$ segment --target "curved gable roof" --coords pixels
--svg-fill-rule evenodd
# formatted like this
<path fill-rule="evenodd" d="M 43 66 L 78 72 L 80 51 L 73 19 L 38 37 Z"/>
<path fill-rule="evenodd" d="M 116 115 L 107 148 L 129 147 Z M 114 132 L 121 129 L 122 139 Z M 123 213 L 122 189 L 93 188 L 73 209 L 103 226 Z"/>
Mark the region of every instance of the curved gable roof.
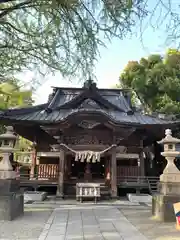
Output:
<path fill-rule="evenodd" d="M 99 89 L 80 89 L 82 90 L 76 89 L 69 89 L 71 90 L 65 89 L 57 89 L 55 94 L 53 98 L 49 104 L 47 108 L 50 111 L 54 110 L 69 109 L 74 109 L 79 107 L 82 103 L 84 100 L 88 99 L 92 100 L 98 104 L 102 109 L 115 110 L 122 112 L 133 112 L 122 94 L 112 93 L 110 90 L 105 92 L 104 90 L 103 92 Z"/>
<path fill-rule="evenodd" d="M 39 124 L 46 124 L 64 121 L 69 117 L 75 114 L 89 114 L 94 113 L 106 116 L 109 120 L 117 124 L 144 125 L 166 124 L 173 123 L 170 121 L 166 121 L 155 117 L 142 114 L 138 112 L 133 112 L 125 94 L 125 90 L 113 89 L 98 89 L 95 87 L 91 88 L 54 88 L 54 93 L 50 101 L 47 103 L 27 108 L 13 109 L 5 110 L 0 113 L 0 120 L 5 122 L 6 121 L 20 121 L 35 122 Z M 87 105 L 81 105 L 89 98 L 91 102 L 91 108 L 86 108 Z"/>
<path fill-rule="evenodd" d="M 105 117 L 110 121 L 116 124 L 135 125 L 133 126 L 142 125 L 162 125 L 171 124 L 175 122 L 165 120 L 147 115 L 142 114 L 137 112 L 132 115 L 128 115 L 127 113 L 113 110 L 95 109 L 97 110 L 81 109 L 63 109 L 59 110 L 55 110 L 51 112 L 48 112 L 44 110 L 37 110 L 33 112 L 29 112 L 18 114 L 5 115 L 1 114 L 0 116 L 0 120 L 3 121 L 10 121 L 14 123 L 15 121 L 32 122 L 40 124 L 48 124 L 53 123 L 62 122 L 66 120 L 70 117 L 74 117 L 77 115 L 85 114 L 94 115 L 92 116 L 98 115 L 96 114 L 101 115 Z"/>

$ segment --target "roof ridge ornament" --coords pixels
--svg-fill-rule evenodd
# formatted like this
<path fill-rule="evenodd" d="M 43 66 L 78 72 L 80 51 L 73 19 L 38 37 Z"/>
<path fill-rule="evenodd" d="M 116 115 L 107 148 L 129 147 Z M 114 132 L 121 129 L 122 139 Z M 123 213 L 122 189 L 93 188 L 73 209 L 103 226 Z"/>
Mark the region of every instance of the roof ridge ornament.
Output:
<path fill-rule="evenodd" d="M 97 85 L 90 77 L 88 81 L 87 79 L 84 83 L 83 88 L 90 89 L 96 89 L 97 87 Z"/>

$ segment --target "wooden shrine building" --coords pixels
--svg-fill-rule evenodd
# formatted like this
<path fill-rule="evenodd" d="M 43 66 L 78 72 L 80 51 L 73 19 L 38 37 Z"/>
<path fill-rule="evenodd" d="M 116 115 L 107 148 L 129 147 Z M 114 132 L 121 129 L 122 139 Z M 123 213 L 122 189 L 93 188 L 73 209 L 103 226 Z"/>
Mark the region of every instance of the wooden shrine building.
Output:
<path fill-rule="evenodd" d="M 9 125 L 13 126 L 16 133 L 34 142 L 34 152 L 29 179 L 33 180 L 53 182 L 57 183 L 57 194 L 61 196 L 67 193 L 68 187 L 84 181 L 97 182 L 108 185 L 113 197 L 117 197 L 117 186 L 123 177 L 134 176 L 158 175 L 161 171 L 154 159 L 160 158 L 160 152 L 157 148 L 156 141 L 161 139 L 164 135 L 164 130 L 168 127 L 171 122 L 158 118 L 140 113 L 132 106 L 130 94 L 129 90 L 119 89 L 98 89 L 95 83 L 89 80 L 85 82 L 83 88 L 67 88 L 53 87 L 53 93 L 50 95 L 47 103 L 31 107 L 15 109 L 9 109 L 1 112 L 0 117 L 1 124 Z M 151 151 L 146 151 L 148 146 L 150 146 Z"/>

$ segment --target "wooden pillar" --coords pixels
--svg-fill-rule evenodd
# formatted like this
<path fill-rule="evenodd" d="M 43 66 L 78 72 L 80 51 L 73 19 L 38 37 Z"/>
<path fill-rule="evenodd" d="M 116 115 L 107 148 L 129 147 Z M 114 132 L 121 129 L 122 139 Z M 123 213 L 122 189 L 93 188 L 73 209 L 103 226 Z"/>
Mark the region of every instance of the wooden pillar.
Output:
<path fill-rule="evenodd" d="M 30 175 L 30 179 L 32 179 L 36 178 L 35 167 L 36 169 L 36 163 L 37 153 L 36 146 L 33 146 L 32 152 L 32 156 L 30 157 L 32 157 L 31 166 Z"/>
<path fill-rule="evenodd" d="M 143 138 L 140 142 L 140 146 L 141 150 L 139 154 L 139 158 L 140 166 L 139 167 L 140 171 L 139 172 L 140 176 L 144 176 L 145 174 L 145 167 L 144 156 L 144 152 L 143 154 L 144 146 L 143 148 L 144 144 Z"/>
<path fill-rule="evenodd" d="M 140 176 L 144 176 L 145 174 L 145 166 L 143 152 L 142 150 L 139 155 L 140 167 Z"/>
<path fill-rule="evenodd" d="M 59 165 L 59 171 L 58 180 L 58 184 L 57 189 L 56 196 L 61 197 L 63 198 L 64 196 L 64 176 L 65 160 L 65 154 L 64 150 L 60 150 Z"/>
<path fill-rule="evenodd" d="M 118 197 L 117 196 L 117 167 L 116 152 L 116 147 L 113 147 L 112 151 L 111 160 L 111 196 L 114 198 Z"/>

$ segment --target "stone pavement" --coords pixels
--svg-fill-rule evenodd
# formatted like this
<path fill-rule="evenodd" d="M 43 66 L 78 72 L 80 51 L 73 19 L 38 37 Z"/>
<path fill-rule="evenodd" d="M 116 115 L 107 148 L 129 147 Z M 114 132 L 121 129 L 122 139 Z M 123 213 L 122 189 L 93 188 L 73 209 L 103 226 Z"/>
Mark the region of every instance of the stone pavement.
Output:
<path fill-rule="evenodd" d="M 46 207 L 42 208 L 38 208 L 35 206 L 33 207 L 29 207 L 25 209 L 25 211 L 24 216 L 20 217 L 13 221 L 0 221 L 0 240 L 20 240 L 18 239 L 25 240 L 37 240 L 41 233 L 49 217 L 53 211 L 53 209 L 47 208 Z"/>
<path fill-rule="evenodd" d="M 54 210 L 43 230 L 38 240 L 100 240 L 148 240 L 145 236 L 137 230 L 135 226 L 129 222 L 125 216 L 115 207 L 105 206 L 96 206 L 84 206 L 70 207 L 66 209 L 62 208 L 58 208 Z"/>
<path fill-rule="evenodd" d="M 175 223 L 165 223 L 157 221 L 153 219 L 151 213 L 151 209 L 143 208 L 137 210 L 132 208 L 130 209 L 126 208 L 121 208 L 121 211 L 126 218 L 143 234 L 150 240 L 180 240 L 180 231 L 176 230 L 175 225 Z"/>
<path fill-rule="evenodd" d="M 151 215 L 151 208 L 146 205 L 139 204 L 135 205 L 127 201 L 114 201 L 114 205 L 107 202 L 97 204 L 85 202 L 81 204 L 75 204 L 75 202 L 60 201 L 55 203 L 54 202 L 25 205 L 25 215 L 11 222 L 6 222 L 0 221 L 0 240 L 71 240 L 87 240 L 114 240 L 118 239 L 121 240 L 180 240 L 180 231 L 175 230 L 175 223 L 162 223 L 152 220 Z"/>

